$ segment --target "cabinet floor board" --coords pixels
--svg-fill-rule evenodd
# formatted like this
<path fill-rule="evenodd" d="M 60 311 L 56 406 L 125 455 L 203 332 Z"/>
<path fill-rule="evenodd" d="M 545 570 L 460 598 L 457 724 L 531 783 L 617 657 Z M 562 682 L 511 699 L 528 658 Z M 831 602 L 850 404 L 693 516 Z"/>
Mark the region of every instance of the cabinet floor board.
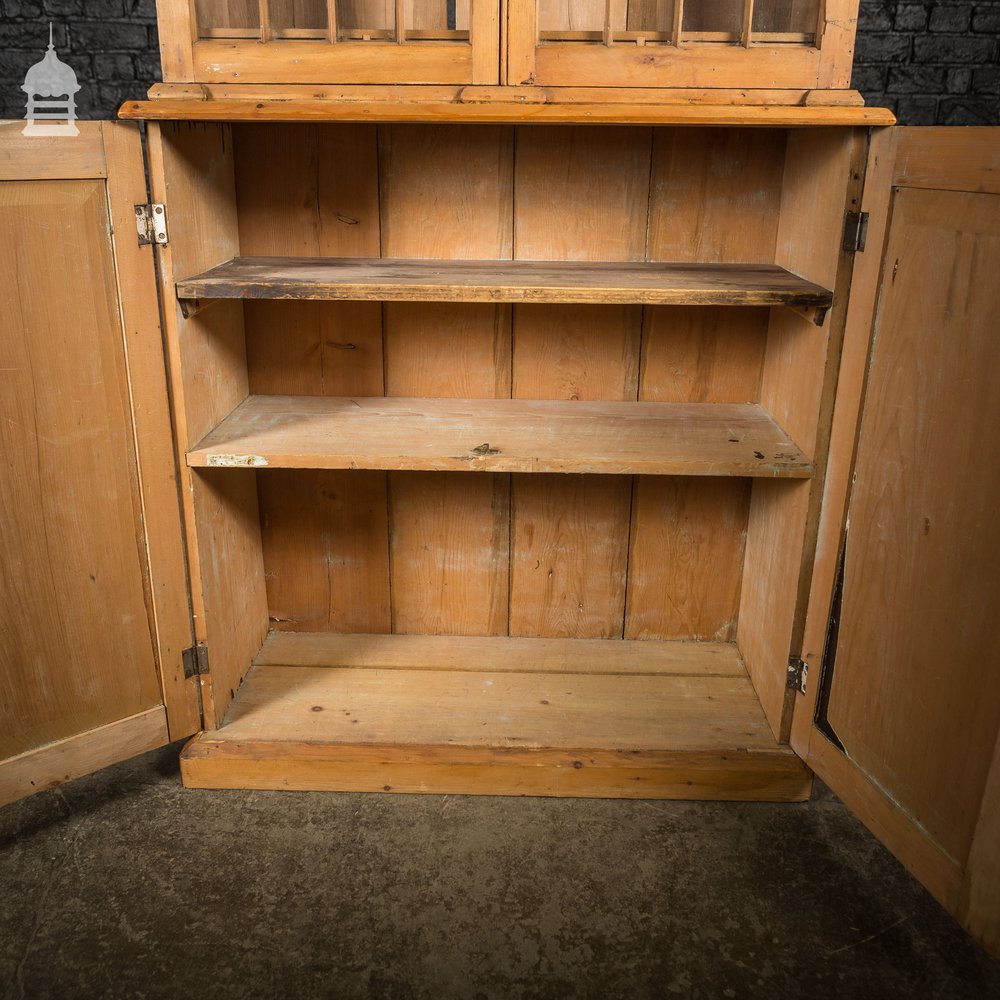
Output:
<path fill-rule="evenodd" d="M 734 644 L 606 640 L 573 640 L 271 633 L 219 731 L 201 734 L 184 752 L 184 781 L 196 787 L 285 787 L 509 794 L 548 794 L 747 799 L 799 799 L 808 793 L 808 774 L 788 748 L 775 743 Z"/>

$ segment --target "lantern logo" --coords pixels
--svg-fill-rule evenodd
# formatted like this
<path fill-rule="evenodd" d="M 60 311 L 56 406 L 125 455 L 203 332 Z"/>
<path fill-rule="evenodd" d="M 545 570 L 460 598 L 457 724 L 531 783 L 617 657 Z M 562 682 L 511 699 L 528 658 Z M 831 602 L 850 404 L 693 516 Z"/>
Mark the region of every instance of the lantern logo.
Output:
<path fill-rule="evenodd" d="M 80 134 L 76 124 L 75 95 L 81 88 L 74 70 L 57 57 L 53 44 L 52 25 L 50 22 L 50 41 L 43 59 L 28 69 L 21 89 L 27 94 L 26 125 L 22 131 L 25 136 L 74 136 Z"/>

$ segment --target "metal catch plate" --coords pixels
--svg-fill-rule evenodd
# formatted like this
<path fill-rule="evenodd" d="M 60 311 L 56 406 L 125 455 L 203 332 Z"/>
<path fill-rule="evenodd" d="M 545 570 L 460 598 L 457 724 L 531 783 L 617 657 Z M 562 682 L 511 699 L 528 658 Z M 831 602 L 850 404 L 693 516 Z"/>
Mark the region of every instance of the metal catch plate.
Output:
<path fill-rule="evenodd" d="M 165 245 L 168 241 L 165 206 L 161 204 L 140 204 L 134 206 L 139 246 L 154 244 Z"/>
<path fill-rule="evenodd" d="M 790 657 L 788 665 L 787 687 L 796 690 L 800 693 L 805 694 L 808 680 L 808 664 L 800 658 L 796 657 Z"/>
<path fill-rule="evenodd" d="M 869 212 L 852 212 L 846 213 L 842 250 L 849 252 L 864 252 L 866 244 L 869 221 Z"/>

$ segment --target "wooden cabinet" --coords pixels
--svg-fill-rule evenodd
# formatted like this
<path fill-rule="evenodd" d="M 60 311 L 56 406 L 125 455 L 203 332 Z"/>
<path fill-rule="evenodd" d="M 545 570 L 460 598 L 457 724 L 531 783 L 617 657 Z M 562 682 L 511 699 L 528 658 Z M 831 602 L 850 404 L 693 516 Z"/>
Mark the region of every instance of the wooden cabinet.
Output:
<path fill-rule="evenodd" d="M 189 786 L 795 801 L 808 797 L 814 769 L 980 939 L 999 947 L 1000 665 L 978 626 L 997 601 L 993 392 L 1000 224 L 995 131 L 878 128 L 886 114 L 813 89 L 840 85 L 819 70 L 852 17 L 833 3 L 608 6 L 509 3 L 498 20 L 475 0 L 444 8 L 444 25 L 415 19 L 420 5 L 388 4 L 374 23 L 357 21 L 365 4 L 305 5 L 160 5 L 165 47 L 184 36 L 196 62 L 122 115 L 146 119 L 150 193 L 144 192 L 138 135 L 127 124 L 83 123 L 79 140 L 30 141 L 9 125 L 0 134 L 0 204 L 9 302 L 3 334 L 13 387 L 1 427 L 13 471 L 0 543 L 17 573 L 3 579 L 18 628 L 3 633 L 6 702 L 0 797 L 9 800 L 144 748 L 197 733 L 181 756 Z M 759 91 L 698 91 L 716 50 L 748 71 L 772 47 L 779 70 Z M 448 89 L 475 74 L 477 42 L 491 34 L 490 59 L 523 60 L 531 85 Z M 240 74 L 261 58 L 262 74 L 235 85 L 201 76 L 198 60 L 227 47 Z M 449 86 L 410 75 L 422 43 L 457 54 Z M 156 244 L 164 363 L 142 202 L 167 228 Z"/>
<path fill-rule="evenodd" d="M 794 104 L 791 92 L 848 90 L 859 0 L 496 0 L 198 0 L 194 3 L 160 3 L 160 41 L 165 83 L 213 86 L 266 84 L 429 85 L 526 85 L 550 88 L 592 88 L 628 89 L 703 88 L 719 93 L 754 88 L 758 102 L 767 91 L 786 92 L 771 99 Z"/>

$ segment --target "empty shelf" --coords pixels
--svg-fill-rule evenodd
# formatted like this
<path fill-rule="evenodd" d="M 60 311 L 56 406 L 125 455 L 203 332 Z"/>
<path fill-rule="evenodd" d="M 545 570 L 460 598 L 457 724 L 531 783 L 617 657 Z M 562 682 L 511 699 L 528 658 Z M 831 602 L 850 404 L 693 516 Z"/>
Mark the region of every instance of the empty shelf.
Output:
<path fill-rule="evenodd" d="M 790 749 L 775 742 L 734 644 L 609 640 L 531 639 L 271 633 L 219 730 L 199 736 L 183 753 L 185 784 L 203 787 L 251 787 L 749 799 L 796 799 L 808 794 L 808 774 Z"/>
<path fill-rule="evenodd" d="M 746 306 L 788 305 L 793 307 L 826 309 L 832 303 L 832 293 L 774 264 L 632 263 L 476 260 L 468 261 L 395 259 L 238 257 L 176 284 L 179 299 L 283 299 L 490 302 L 692 304 Z"/>
<path fill-rule="evenodd" d="M 640 402 L 578 402 L 492 399 L 358 398 L 254 395 L 247 398 L 186 456 L 191 467 L 348 469 L 741 476 L 807 478 L 813 473 L 811 463 L 762 407 L 755 404 L 683 404 Z"/>

